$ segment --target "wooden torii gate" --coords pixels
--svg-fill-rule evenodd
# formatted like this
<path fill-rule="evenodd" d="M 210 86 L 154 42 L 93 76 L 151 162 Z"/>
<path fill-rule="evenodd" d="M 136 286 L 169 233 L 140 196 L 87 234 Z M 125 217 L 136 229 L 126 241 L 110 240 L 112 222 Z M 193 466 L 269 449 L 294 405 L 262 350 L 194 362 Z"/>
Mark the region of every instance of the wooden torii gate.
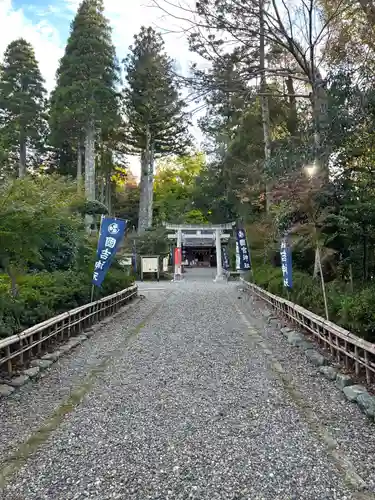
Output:
<path fill-rule="evenodd" d="M 231 235 L 230 233 L 225 233 L 226 230 L 232 230 L 235 225 L 235 222 L 224 224 L 202 224 L 198 225 L 192 224 L 166 224 L 166 229 L 174 231 L 173 233 L 167 235 L 170 240 L 176 240 L 176 248 L 179 249 L 179 254 L 181 255 L 182 244 L 188 246 L 213 247 L 212 243 L 215 242 L 216 252 L 217 271 L 215 280 L 219 281 L 224 278 L 222 265 L 221 254 L 222 240 L 228 240 Z M 178 280 L 182 279 L 182 263 L 180 259 L 178 262 L 175 262 L 174 279 Z"/>

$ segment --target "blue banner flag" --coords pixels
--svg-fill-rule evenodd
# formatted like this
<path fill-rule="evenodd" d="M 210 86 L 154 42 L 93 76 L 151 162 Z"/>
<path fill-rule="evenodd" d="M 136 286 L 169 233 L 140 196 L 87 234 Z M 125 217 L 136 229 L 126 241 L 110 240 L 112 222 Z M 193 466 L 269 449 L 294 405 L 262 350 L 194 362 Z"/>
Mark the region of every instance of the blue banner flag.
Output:
<path fill-rule="evenodd" d="M 251 261 L 250 254 L 247 243 L 246 238 L 245 229 L 237 229 L 236 234 L 236 266 L 237 270 L 251 270 Z"/>
<path fill-rule="evenodd" d="M 113 218 L 103 218 L 102 220 L 98 242 L 97 253 L 92 282 L 93 285 L 100 287 L 110 267 L 111 263 L 125 232 L 126 226 L 126 221 Z"/>
<path fill-rule="evenodd" d="M 283 276 L 283 282 L 284 286 L 288 288 L 292 288 L 292 253 L 286 235 L 281 241 L 280 248 L 281 264 Z"/>
<path fill-rule="evenodd" d="M 229 270 L 230 266 L 228 254 L 227 249 L 224 245 L 222 248 L 222 265 L 225 270 Z"/>

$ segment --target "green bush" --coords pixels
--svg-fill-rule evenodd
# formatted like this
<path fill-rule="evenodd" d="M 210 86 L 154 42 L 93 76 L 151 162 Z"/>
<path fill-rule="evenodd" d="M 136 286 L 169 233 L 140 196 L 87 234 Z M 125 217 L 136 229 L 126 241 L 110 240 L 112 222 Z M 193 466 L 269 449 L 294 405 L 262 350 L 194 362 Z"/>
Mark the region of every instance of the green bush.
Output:
<path fill-rule="evenodd" d="M 14 334 L 54 316 L 89 302 L 91 293 L 92 261 L 91 268 L 87 267 L 85 272 L 76 270 L 34 273 L 23 276 L 18 280 L 19 293 L 14 299 L 9 292 L 9 280 L 5 277 L 0 277 L 0 338 Z M 123 271 L 114 266 L 108 272 L 101 288 L 95 288 L 95 299 L 99 298 L 121 290 L 131 285 L 134 280 L 133 277 L 126 276 Z"/>
<path fill-rule="evenodd" d="M 333 281 L 325 285 L 330 320 L 359 336 L 373 342 L 375 341 L 375 285 L 369 286 L 353 293 L 348 288 L 345 284 Z M 293 288 L 288 291 L 283 285 L 281 268 L 265 264 L 259 264 L 255 263 L 253 273 L 255 284 L 280 297 L 284 297 L 325 318 L 325 311 L 320 279 L 293 269 Z"/>
<path fill-rule="evenodd" d="M 340 324 L 349 330 L 370 341 L 375 343 L 375 285 L 365 288 L 354 294 L 343 297 L 338 313 Z"/>
<path fill-rule="evenodd" d="M 84 228 L 83 213 L 106 213 L 106 208 L 98 202 L 86 202 L 82 192 L 77 193 L 77 185 L 70 180 L 56 175 L 38 176 L 14 180 L 9 178 L 0 185 L 0 198 L 7 201 L 0 206 L 0 274 L 0 311 L 0 337 L 11 335 L 51 317 L 84 304 L 90 300 L 92 275 L 96 257 L 97 235 L 88 238 Z M 114 261 L 102 287 L 95 289 L 95 298 L 116 292 L 129 286 L 133 279 L 125 274 Z M 10 284 L 10 276 L 12 280 L 12 291 Z"/>

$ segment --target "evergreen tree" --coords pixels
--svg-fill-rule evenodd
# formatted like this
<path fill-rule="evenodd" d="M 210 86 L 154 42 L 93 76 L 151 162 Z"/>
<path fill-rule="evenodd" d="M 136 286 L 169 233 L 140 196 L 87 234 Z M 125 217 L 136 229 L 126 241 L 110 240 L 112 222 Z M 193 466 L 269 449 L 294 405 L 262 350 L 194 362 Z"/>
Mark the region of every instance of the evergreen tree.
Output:
<path fill-rule="evenodd" d="M 0 77 L 0 110 L 1 142 L 7 153 L 6 158 L 13 154 L 18 160 L 19 166 L 18 173 L 19 177 L 24 177 L 26 173 L 28 148 L 35 153 L 40 147 L 46 131 L 46 124 L 44 115 L 45 107 L 45 93 L 44 82 L 39 69 L 32 46 L 25 39 L 17 39 L 9 44 L 5 52 Z"/>
<path fill-rule="evenodd" d="M 117 121 L 119 104 L 116 86 L 119 80 L 119 69 L 116 58 L 115 51 L 111 38 L 111 29 L 103 13 L 104 9 L 102 0 L 83 0 L 71 25 L 71 31 L 64 54 L 57 72 L 57 85 L 52 95 L 51 102 L 51 116 L 50 123 L 52 131 L 51 140 L 55 145 L 60 146 L 59 141 L 69 141 L 74 147 L 77 152 L 77 178 L 81 176 L 82 151 L 84 148 L 85 172 L 85 191 L 87 199 L 93 202 L 96 198 L 95 189 L 95 148 L 96 132 L 108 129 L 112 121 Z"/>
<path fill-rule="evenodd" d="M 118 122 L 114 122 L 110 128 L 102 131 L 101 137 L 98 139 L 97 158 L 97 181 L 99 192 L 99 200 L 107 207 L 109 215 L 112 215 L 113 195 L 116 189 L 116 185 L 126 179 L 128 162 L 126 156 L 127 154 L 124 127 L 120 119 Z"/>
<path fill-rule="evenodd" d="M 154 160 L 155 156 L 184 152 L 189 143 L 188 130 L 189 122 L 184 110 L 185 104 L 181 97 L 178 83 L 173 70 L 173 62 L 165 53 L 163 39 L 151 28 L 142 27 L 140 33 L 134 37 L 134 46 L 130 47 L 130 53 L 125 62 L 127 85 L 125 89 L 125 99 L 128 122 L 128 130 L 127 137 L 131 153 L 141 153 L 141 188 L 138 229 L 139 233 L 152 225 Z"/>

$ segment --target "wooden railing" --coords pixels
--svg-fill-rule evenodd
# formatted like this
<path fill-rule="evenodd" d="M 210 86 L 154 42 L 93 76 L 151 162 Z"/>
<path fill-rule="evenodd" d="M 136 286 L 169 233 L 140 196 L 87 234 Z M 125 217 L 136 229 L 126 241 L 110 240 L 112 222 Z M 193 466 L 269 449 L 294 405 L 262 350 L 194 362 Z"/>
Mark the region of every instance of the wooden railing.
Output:
<path fill-rule="evenodd" d="M 242 283 L 247 289 L 266 302 L 277 311 L 316 337 L 322 346 L 328 348 L 336 360 L 340 363 L 344 364 L 346 368 L 354 370 L 357 376 L 365 375 L 367 383 L 371 383 L 374 379 L 375 371 L 375 345 L 358 337 L 345 329 L 313 313 L 306 309 L 283 298 L 276 296 L 254 284 L 246 281 L 241 278 Z"/>
<path fill-rule="evenodd" d="M 63 341 L 71 337 L 79 334 L 93 324 L 114 313 L 138 294 L 138 289 L 136 285 L 133 286 L 91 303 L 86 304 L 52 318 L 36 325 L 18 334 L 0 340 L 0 372 L 6 372 L 10 374 L 19 367 L 23 367 L 28 360 L 35 356 L 40 355 L 54 343 Z"/>

